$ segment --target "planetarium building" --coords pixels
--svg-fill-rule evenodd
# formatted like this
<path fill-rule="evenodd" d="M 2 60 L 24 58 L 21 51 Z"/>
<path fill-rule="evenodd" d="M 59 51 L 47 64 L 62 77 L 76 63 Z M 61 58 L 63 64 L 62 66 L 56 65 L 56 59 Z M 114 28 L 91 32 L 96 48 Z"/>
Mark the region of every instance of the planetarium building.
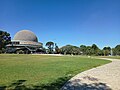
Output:
<path fill-rule="evenodd" d="M 22 30 L 18 32 L 17 32 L 14 37 L 12 41 L 11 40 L 11 44 L 7 45 L 7 50 L 8 52 L 21 53 L 27 53 L 25 54 L 30 53 L 38 53 L 39 51 L 39 53 L 43 52 L 42 47 L 42 43 L 38 42 L 38 39 L 34 33 L 29 30 Z"/>

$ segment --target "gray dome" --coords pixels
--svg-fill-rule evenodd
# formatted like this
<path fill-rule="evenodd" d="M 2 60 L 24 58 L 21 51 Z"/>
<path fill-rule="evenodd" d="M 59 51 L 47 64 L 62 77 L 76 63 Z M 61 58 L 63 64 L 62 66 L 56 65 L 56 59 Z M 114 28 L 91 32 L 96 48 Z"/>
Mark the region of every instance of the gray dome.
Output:
<path fill-rule="evenodd" d="M 28 30 L 22 30 L 18 32 L 17 32 L 14 37 L 13 40 L 18 40 L 27 41 L 31 41 L 38 42 L 38 40 L 35 34 L 32 32 Z"/>

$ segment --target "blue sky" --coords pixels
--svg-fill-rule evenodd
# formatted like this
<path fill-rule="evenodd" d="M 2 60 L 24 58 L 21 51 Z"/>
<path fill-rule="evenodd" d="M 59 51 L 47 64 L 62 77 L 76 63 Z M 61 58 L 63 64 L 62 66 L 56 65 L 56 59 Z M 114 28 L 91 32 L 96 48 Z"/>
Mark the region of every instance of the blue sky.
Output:
<path fill-rule="evenodd" d="M 0 0 L 0 29 L 2 29 L 10 33 L 12 38 L 13 38 L 15 33 L 23 29 L 27 29 L 30 30 L 35 33 L 38 38 L 38 40 L 44 44 L 44 46 L 47 41 L 53 41 L 57 43 L 59 47 L 66 45 L 66 44 L 70 44 L 78 46 L 83 45 L 81 44 L 88 45 L 97 44 L 101 49 L 105 46 L 109 46 L 114 47 L 118 44 L 120 44 L 120 0 Z"/>

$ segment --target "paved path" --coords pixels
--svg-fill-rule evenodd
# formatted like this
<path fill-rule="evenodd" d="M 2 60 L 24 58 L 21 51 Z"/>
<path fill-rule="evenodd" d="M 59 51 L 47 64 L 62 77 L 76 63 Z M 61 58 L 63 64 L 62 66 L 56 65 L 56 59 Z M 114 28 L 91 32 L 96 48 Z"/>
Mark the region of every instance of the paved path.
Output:
<path fill-rule="evenodd" d="M 71 79 L 63 86 L 61 90 L 120 90 L 120 60 L 116 59 L 108 59 L 107 57 L 107 60 L 111 60 L 112 62 L 108 64 L 94 68 L 83 72 L 77 75 Z M 104 59 L 103 57 L 102 59 Z"/>

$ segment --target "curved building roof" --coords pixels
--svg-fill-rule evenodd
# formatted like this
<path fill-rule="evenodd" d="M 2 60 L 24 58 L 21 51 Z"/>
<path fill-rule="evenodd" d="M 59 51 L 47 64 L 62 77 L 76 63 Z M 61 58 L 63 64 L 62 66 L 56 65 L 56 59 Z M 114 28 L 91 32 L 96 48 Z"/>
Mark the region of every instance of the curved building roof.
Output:
<path fill-rule="evenodd" d="M 14 37 L 13 40 L 18 40 L 25 41 L 29 41 L 38 42 L 38 40 L 35 34 L 32 32 L 28 30 L 22 30 L 18 32 L 17 32 Z"/>

